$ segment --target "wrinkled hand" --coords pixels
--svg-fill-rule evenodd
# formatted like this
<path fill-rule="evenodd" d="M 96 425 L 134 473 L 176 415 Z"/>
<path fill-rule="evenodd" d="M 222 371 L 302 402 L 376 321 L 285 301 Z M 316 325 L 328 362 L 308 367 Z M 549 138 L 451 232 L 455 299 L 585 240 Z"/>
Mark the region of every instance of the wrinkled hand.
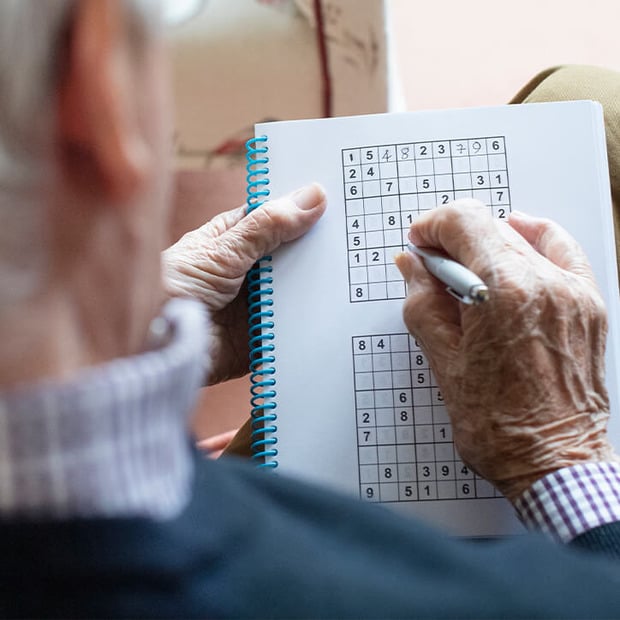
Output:
<path fill-rule="evenodd" d="M 428 213 L 414 223 L 409 234 L 413 244 L 440 249 L 478 274 L 490 289 L 490 301 L 477 306 L 463 306 L 445 292 L 445 286 L 428 273 L 419 257 L 403 253 L 395 259 L 407 282 L 409 291 L 404 307 L 404 322 L 427 354 L 451 418 L 455 443 L 463 460 L 513 500 L 539 478 L 559 468 L 583 462 L 616 459 L 605 432 L 610 407 L 604 381 L 604 353 L 607 327 L 605 308 L 586 257 L 574 239 L 554 222 L 512 213 L 508 224 L 493 219 L 481 203 L 469 199 Z"/>
<path fill-rule="evenodd" d="M 205 303 L 210 312 L 212 336 L 210 342 L 210 352 L 212 363 L 209 385 L 246 374 L 248 370 L 247 295 L 244 285 L 246 273 L 258 259 L 271 252 L 281 244 L 299 238 L 319 219 L 325 208 L 325 195 L 318 185 L 312 184 L 282 198 L 268 202 L 247 215 L 245 206 L 220 214 L 201 227 L 187 234 L 162 254 L 165 289 L 170 296 L 191 296 Z"/>

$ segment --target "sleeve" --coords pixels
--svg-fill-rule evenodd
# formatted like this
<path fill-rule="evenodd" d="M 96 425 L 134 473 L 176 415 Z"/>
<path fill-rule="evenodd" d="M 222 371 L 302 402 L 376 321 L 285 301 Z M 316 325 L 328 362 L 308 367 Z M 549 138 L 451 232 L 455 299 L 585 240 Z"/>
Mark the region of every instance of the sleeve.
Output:
<path fill-rule="evenodd" d="M 558 470 L 540 479 L 515 501 L 515 508 L 521 520 L 528 529 L 536 529 L 563 543 L 574 541 L 577 546 L 598 548 L 599 545 L 604 545 L 620 556 L 620 463 L 586 463 Z"/>
<path fill-rule="evenodd" d="M 574 538 L 571 542 L 571 546 L 603 554 L 616 559 L 620 559 L 620 522 L 615 522 L 592 529 Z"/>

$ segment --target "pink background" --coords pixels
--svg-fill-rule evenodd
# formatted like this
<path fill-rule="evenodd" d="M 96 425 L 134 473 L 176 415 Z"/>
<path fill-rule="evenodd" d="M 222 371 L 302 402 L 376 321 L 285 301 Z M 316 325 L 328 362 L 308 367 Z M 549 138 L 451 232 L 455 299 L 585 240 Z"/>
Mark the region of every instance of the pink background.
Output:
<path fill-rule="evenodd" d="M 620 23 L 620 3 L 616 0 L 521 0 L 517 1 L 497 0 L 434 0 L 423 2 L 416 0 L 388 0 L 397 68 L 401 79 L 407 107 L 413 109 L 498 104 L 506 102 L 535 74 L 545 68 L 561 64 L 594 64 L 620 70 L 620 41 L 617 33 Z"/>

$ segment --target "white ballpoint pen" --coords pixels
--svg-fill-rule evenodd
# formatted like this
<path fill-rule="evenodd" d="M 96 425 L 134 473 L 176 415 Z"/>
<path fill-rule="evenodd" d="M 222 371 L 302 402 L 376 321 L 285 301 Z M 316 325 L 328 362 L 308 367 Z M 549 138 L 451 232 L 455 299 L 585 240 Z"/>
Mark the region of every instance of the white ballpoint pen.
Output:
<path fill-rule="evenodd" d="M 409 242 L 406 249 L 422 258 L 427 269 L 431 273 L 447 286 L 447 292 L 465 304 L 478 304 L 488 300 L 489 296 L 488 288 L 477 275 L 459 263 L 430 248 L 420 248 Z"/>

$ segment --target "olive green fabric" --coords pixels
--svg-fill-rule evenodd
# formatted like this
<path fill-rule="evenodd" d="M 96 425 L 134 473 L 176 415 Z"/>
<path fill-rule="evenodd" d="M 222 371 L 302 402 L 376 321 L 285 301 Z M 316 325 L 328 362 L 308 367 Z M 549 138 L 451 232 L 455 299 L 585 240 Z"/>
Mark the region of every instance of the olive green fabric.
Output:
<path fill-rule="evenodd" d="M 578 100 L 593 100 L 601 103 L 604 111 L 608 157 L 614 215 L 617 263 L 620 274 L 620 73 L 606 68 L 577 65 L 567 65 L 547 69 L 539 74 L 520 90 L 510 103 L 527 103 Z"/>

